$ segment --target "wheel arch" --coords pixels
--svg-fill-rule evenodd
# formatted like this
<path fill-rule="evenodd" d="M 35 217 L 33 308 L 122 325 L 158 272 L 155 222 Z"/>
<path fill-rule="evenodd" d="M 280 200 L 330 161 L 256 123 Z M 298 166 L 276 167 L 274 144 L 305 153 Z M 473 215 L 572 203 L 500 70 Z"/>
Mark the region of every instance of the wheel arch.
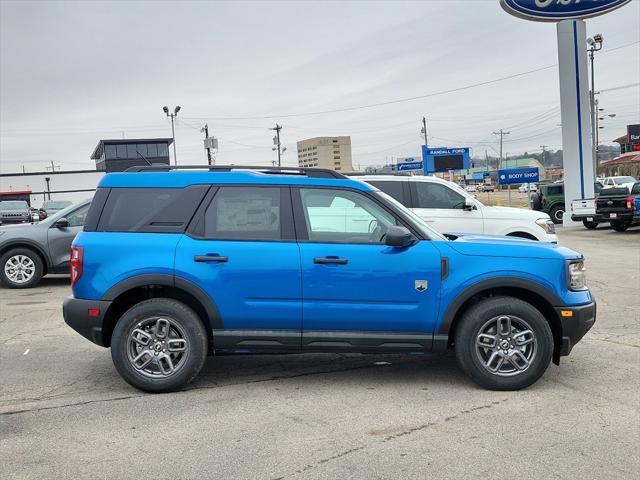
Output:
<path fill-rule="evenodd" d="M 471 286 L 461 292 L 449 306 L 445 313 L 436 338 L 440 348 L 448 348 L 452 346 L 454 341 L 456 330 L 464 313 L 472 306 L 486 298 L 501 296 L 506 296 L 518 298 L 532 305 L 539 310 L 548 322 L 552 332 L 554 341 L 553 356 L 553 362 L 558 364 L 562 345 L 562 325 L 554 306 L 561 306 L 563 303 L 557 295 L 546 288 L 529 280 L 510 277 L 485 280 Z M 442 344 L 446 341 L 446 345 Z"/>
<path fill-rule="evenodd" d="M 5 244 L 0 247 L 0 256 L 15 248 L 24 248 L 32 250 L 40 257 L 43 263 L 43 275 L 47 274 L 50 267 L 51 266 L 49 257 L 45 250 L 41 248 L 38 244 L 29 240 L 25 240 L 21 239 Z"/>
<path fill-rule="evenodd" d="M 171 275 L 152 275 L 140 275 L 124 280 L 112 287 L 102 296 L 102 300 L 111 302 L 103 321 L 103 340 L 106 347 L 110 346 L 112 334 L 116 324 L 124 312 L 141 301 L 154 298 L 170 298 L 180 301 L 194 310 L 207 330 L 209 351 L 212 351 L 212 330 L 222 328 L 222 324 L 217 307 L 214 302 L 200 287 L 185 279 Z"/>

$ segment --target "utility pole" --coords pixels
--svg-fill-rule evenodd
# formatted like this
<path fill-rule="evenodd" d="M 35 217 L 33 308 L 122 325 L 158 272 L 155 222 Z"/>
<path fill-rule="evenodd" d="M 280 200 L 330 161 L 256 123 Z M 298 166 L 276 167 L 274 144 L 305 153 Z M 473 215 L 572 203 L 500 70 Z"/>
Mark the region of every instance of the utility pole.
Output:
<path fill-rule="evenodd" d="M 205 124 L 201 131 L 205 133 L 205 147 L 207 151 L 207 153 L 208 165 L 212 166 L 211 144 L 210 146 L 209 137 L 208 124 Z"/>
<path fill-rule="evenodd" d="M 180 106 L 176 106 L 173 113 L 169 113 L 169 110 L 167 106 L 163 106 L 163 111 L 166 115 L 166 116 L 171 118 L 172 132 L 172 139 L 174 154 L 174 165 L 178 166 L 177 165 L 177 157 L 176 148 L 175 135 L 174 120 L 181 108 Z"/>
<path fill-rule="evenodd" d="M 426 118 L 427 117 L 423 116 L 422 121 L 423 126 L 421 130 L 421 132 L 424 136 L 424 143 L 425 147 L 428 147 L 428 140 L 427 129 Z"/>
<path fill-rule="evenodd" d="M 545 166 L 546 148 L 548 148 L 548 146 L 546 145 L 541 145 L 540 148 L 542 148 L 542 162 L 543 166 Z"/>
<path fill-rule="evenodd" d="M 594 173 L 597 177 L 598 159 L 599 137 L 599 110 L 598 106 L 599 104 L 599 100 L 595 98 L 594 103 L 595 126 L 594 127 L 595 137 L 593 153 L 594 157 Z"/>
<path fill-rule="evenodd" d="M 499 158 L 498 169 L 500 169 L 502 165 L 503 155 L 503 137 L 510 134 L 510 132 L 504 132 L 501 128 L 499 132 L 493 132 L 494 135 L 500 135 L 500 149 Z"/>
<path fill-rule="evenodd" d="M 276 123 L 275 127 L 270 129 L 276 131 L 276 135 L 273 139 L 273 144 L 274 142 L 275 147 L 272 148 L 272 150 L 277 150 L 278 158 L 278 165 L 280 168 L 281 164 L 281 156 L 283 152 L 281 149 L 280 134 L 280 132 L 282 128 L 282 126 Z"/>

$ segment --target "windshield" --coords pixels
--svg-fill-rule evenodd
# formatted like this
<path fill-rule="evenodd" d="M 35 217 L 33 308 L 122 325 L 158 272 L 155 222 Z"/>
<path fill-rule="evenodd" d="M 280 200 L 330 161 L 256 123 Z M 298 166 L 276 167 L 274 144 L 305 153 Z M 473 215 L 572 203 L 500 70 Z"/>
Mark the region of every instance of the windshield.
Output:
<path fill-rule="evenodd" d="M 26 201 L 3 201 L 1 202 L 0 203 L 0 210 L 12 210 L 27 209 L 28 205 Z"/>
<path fill-rule="evenodd" d="M 613 177 L 613 179 L 614 183 L 618 185 L 627 183 L 631 183 L 636 182 L 636 179 L 630 176 L 623 176 L 619 177 Z"/>
<path fill-rule="evenodd" d="M 389 195 L 377 189 L 374 193 L 387 202 L 394 205 L 397 209 L 401 211 L 413 221 L 415 227 L 419 229 L 424 236 L 432 240 L 448 240 L 444 236 L 429 226 L 416 214 L 401 203 Z"/>

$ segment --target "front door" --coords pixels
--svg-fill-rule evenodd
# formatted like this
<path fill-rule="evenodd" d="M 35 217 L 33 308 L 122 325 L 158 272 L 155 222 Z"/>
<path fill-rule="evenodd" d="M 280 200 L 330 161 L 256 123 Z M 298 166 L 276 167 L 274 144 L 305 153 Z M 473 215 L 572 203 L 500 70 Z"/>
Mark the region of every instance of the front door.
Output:
<path fill-rule="evenodd" d="M 276 187 L 224 186 L 212 191 L 208 197 L 213 196 L 209 204 L 203 206 L 191 232 L 183 236 L 176 249 L 175 275 L 199 286 L 215 302 L 219 315 L 218 323 L 212 326 L 215 349 L 250 350 L 254 348 L 280 350 L 299 349 L 302 319 L 300 258 L 293 228 L 289 188 Z"/>
<path fill-rule="evenodd" d="M 462 193 L 442 183 L 425 181 L 409 181 L 410 186 L 413 210 L 429 225 L 441 233 L 459 232 L 464 233 L 485 233 L 482 210 L 477 208 L 469 210 L 465 208 L 465 201 L 467 197 Z"/>
<path fill-rule="evenodd" d="M 432 335 L 437 317 L 440 280 L 440 254 L 430 241 L 417 241 L 413 246 L 401 248 L 388 247 L 384 243 L 384 234 L 389 227 L 400 223 L 391 212 L 365 193 L 346 189 L 302 188 L 293 190 L 302 267 L 303 301 L 303 349 L 362 349 L 370 346 L 372 350 L 397 349 L 420 350 L 430 347 Z"/>
<path fill-rule="evenodd" d="M 76 235 L 83 229 L 84 224 L 90 205 L 86 204 L 68 213 L 65 217 L 68 222 L 68 227 L 57 227 L 53 225 L 48 229 L 47 236 L 48 247 L 52 266 L 55 271 L 68 271 L 69 267 L 70 251 L 71 244 Z"/>

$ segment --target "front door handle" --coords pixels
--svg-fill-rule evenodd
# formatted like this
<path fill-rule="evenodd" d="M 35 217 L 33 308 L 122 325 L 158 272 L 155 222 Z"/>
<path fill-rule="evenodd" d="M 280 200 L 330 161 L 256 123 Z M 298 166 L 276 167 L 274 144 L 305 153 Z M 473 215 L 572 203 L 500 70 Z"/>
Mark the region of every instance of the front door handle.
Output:
<path fill-rule="evenodd" d="M 228 257 L 226 256 L 212 255 L 198 255 L 194 256 L 194 261 L 197 262 L 215 262 L 224 263 L 228 261 Z"/>
<path fill-rule="evenodd" d="M 314 263 L 317 264 L 338 264 L 343 265 L 348 263 L 348 260 L 344 258 L 330 257 L 315 257 L 314 259 Z"/>

